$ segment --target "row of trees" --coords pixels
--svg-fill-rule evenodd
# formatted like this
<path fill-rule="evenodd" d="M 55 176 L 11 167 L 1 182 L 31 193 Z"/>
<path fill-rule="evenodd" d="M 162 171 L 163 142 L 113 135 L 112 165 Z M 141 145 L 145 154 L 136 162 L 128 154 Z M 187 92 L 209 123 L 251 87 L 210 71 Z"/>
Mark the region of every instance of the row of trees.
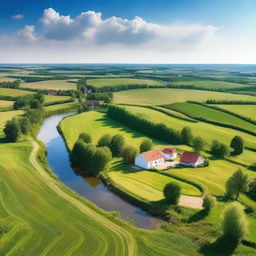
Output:
<path fill-rule="evenodd" d="M 86 100 L 95 100 L 104 101 L 104 103 L 111 103 L 113 99 L 113 93 L 111 92 L 105 92 L 103 93 L 93 93 L 89 94 L 86 98 L 88 99 Z"/>
<path fill-rule="evenodd" d="M 44 101 L 44 95 L 40 93 L 36 93 L 38 94 L 27 94 L 23 96 L 18 97 L 15 102 L 14 105 L 14 109 L 27 108 L 25 107 L 36 108 L 42 108 Z"/>
<path fill-rule="evenodd" d="M 256 101 L 249 101 L 233 100 L 208 100 L 207 99 L 206 104 L 223 104 L 238 105 L 255 105 L 256 103 Z"/>
<path fill-rule="evenodd" d="M 10 81 L 6 81 L 0 82 L 0 87 L 3 88 L 9 88 L 16 89 L 20 88 L 20 80 L 16 80 L 12 82 Z"/>

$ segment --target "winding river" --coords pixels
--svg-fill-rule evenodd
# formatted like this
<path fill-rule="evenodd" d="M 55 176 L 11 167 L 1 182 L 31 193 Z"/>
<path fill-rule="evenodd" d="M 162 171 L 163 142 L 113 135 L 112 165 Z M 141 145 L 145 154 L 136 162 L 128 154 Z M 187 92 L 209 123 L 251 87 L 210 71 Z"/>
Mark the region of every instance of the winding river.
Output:
<path fill-rule="evenodd" d="M 146 229 L 154 229 L 162 222 L 160 219 L 153 217 L 148 213 L 124 200 L 107 188 L 101 181 L 101 180 L 95 177 L 82 177 L 77 175 L 71 167 L 68 150 L 67 150 L 63 139 L 57 131 L 57 124 L 65 117 L 72 115 L 74 113 L 64 113 L 66 114 L 55 115 L 50 117 L 45 120 L 39 132 L 38 137 L 46 146 L 48 154 L 47 153 L 47 158 L 49 165 L 52 170 L 58 177 L 60 181 L 73 190 L 106 211 L 116 211 L 120 212 L 122 218 L 127 221 L 133 220 L 135 225 L 138 227 Z"/>

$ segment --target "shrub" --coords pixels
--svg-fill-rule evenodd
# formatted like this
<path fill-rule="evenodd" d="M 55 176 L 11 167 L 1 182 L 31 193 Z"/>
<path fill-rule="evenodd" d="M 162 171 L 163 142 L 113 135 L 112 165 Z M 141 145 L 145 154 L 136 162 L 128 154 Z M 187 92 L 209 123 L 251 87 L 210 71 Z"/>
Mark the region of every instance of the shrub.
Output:
<path fill-rule="evenodd" d="M 242 138 L 243 137 L 237 136 L 235 136 L 232 140 L 230 145 L 233 149 L 233 150 L 232 154 L 235 155 L 239 155 L 243 153 L 244 147 L 244 142 Z"/>
<path fill-rule="evenodd" d="M 223 217 L 222 227 L 223 231 L 223 235 L 230 240 L 236 245 L 243 240 L 248 232 L 248 223 L 246 219 L 246 216 L 244 212 L 243 207 L 240 203 L 236 202 L 234 202 L 227 205 L 224 210 Z"/>
<path fill-rule="evenodd" d="M 5 133 L 7 139 L 12 142 L 16 142 L 19 138 L 21 135 L 21 131 L 19 123 L 16 118 L 11 119 L 13 120 L 8 120 L 5 125 L 4 129 L 4 133 Z"/>
<path fill-rule="evenodd" d="M 181 143 L 186 145 L 190 145 L 193 139 L 193 137 L 192 132 L 190 127 L 184 127 L 181 131 Z"/>
<path fill-rule="evenodd" d="M 193 147 L 196 153 L 199 153 L 204 150 L 205 144 L 204 140 L 200 137 L 195 137 L 193 140 Z"/>
<path fill-rule="evenodd" d="M 228 180 L 226 183 L 226 196 L 230 198 L 236 197 L 235 198 L 235 200 L 237 200 L 239 196 L 240 193 L 247 192 L 249 189 L 249 183 L 250 183 L 248 175 L 243 173 L 241 169 L 238 169 Z"/>
<path fill-rule="evenodd" d="M 93 174 L 97 174 L 101 171 L 104 170 L 104 169 L 109 161 L 111 161 L 112 157 L 112 155 L 110 149 L 107 147 L 98 147 L 93 157 L 92 162 L 93 160 L 92 171 L 95 173 Z"/>
<path fill-rule="evenodd" d="M 122 148 L 124 144 L 124 137 L 122 135 L 116 134 L 118 135 L 114 135 L 111 140 L 109 147 L 112 153 L 113 157 L 119 157 L 121 153 Z"/>
<path fill-rule="evenodd" d="M 213 140 L 212 143 L 210 151 L 212 155 L 216 157 L 223 158 L 229 154 L 229 152 L 228 147 L 224 144 L 220 142 L 217 140 Z"/>
<path fill-rule="evenodd" d="M 203 200 L 203 207 L 208 214 L 211 210 L 216 204 L 216 198 L 210 194 L 206 194 Z"/>
<path fill-rule="evenodd" d="M 137 154 L 137 150 L 134 146 L 130 145 L 127 145 L 122 148 L 121 155 L 126 163 L 133 164 L 136 156 Z"/>
<path fill-rule="evenodd" d="M 153 144 L 152 140 L 148 139 L 146 139 L 142 141 L 140 145 L 140 152 L 145 152 L 151 150 L 153 146 Z"/>
<path fill-rule="evenodd" d="M 179 201 L 179 199 L 181 195 L 181 188 L 179 184 L 175 182 L 171 182 L 166 185 L 163 192 L 166 200 L 169 203 L 173 205 L 177 205 Z"/>
<path fill-rule="evenodd" d="M 84 133 L 80 133 L 79 138 L 80 139 L 81 139 L 86 143 L 91 143 L 92 142 L 92 138 L 91 138 L 90 134 L 83 132 Z"/>
<path fill-rule="evenodd" d="M 19 119 L 20 128 L 22 133 L 22 134 L 27 135 L 30 133 L 31 129 L 31 123 L 28 117 L 23 117 Z"/>
<path fill-rule="evenodd" d="M 111 140 L 111 135 L 109 134 L 104 134 L 98 141 L 97 146 L 101 147 L 105 146 L 109 147 Z"/>

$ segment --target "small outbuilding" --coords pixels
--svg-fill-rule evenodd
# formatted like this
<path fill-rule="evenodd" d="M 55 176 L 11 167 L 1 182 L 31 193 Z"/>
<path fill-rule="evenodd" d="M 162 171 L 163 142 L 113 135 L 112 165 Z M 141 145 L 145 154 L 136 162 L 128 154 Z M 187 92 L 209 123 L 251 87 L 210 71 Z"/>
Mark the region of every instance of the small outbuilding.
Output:
<path fill-rule="evenodd" d="M 154 168 L 158 166 L 163 164 L 165 161 L 164 157 L 161 151 L 159 150 L 149 150 L 151 151 L 147 151 L 140 154 L 135 158 L 135 165 L 144 169 L 149 169 Z"/>
<path fill-rule="evenodd" d="M 87 105 L 89 109 L 95 109 L 100 108 L 100 102 L 97 100 L 88 100 L 86 101 L 86 105 Z"/>
<path fill-rule="evenodd" d="M 180 164 L 188 166 L 197 167 L 204 166 L 205 162 L 205 159 L 201 156 L 197 154 L 190 152 L 188 152 L 184 151 L 180 159 Z"/>
<path fill-rule="evenodd" d="M 165 159 L 166 160 L 170 161 L 170 160 L 172 161 L 176 159 L 177 157 L 177 152 L 176 148 L 171 147 L 166 147 L 168 148 L 164 148 L 162 151 L 162 153 Z"/>

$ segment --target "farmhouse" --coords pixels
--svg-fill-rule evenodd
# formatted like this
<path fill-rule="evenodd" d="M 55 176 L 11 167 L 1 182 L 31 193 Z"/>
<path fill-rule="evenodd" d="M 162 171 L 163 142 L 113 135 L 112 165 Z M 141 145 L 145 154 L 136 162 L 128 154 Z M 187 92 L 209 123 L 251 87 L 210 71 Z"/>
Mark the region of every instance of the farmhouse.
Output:
<path fill-rule="evenodd" d="M 53 96 L 57 95 L 57 91 L 55 90 L 49 90 L 48 93 L 49 96 Z"/>
<path fill-rule="evenodd" d="M 180 159 L 180 164 L 188 166 L 196 167 L 203 166 L 205 162 L 204 158 L 201 156 L 197 154 L 190 152 L 183 152 L 183 154 Z"/>
<path fill-rule="evenodd" d="M 144 152 L 138 155 L 135 159 L 135 165 L 142 168 L 147 169 L 153 168 L 163 164 L 165 161 L 164 157 L 161 151 L 159 150 L 149 150 L 151 151 Z"/>
<path fill-rule="evenodd" d="M 170 147 L 166 148 L 165 147 L 162 151 L 163 157 L 164 155 L 165 160 L 175 160 L 177 157 L 177 153 L 176 148 Z"/>
<path fill-rule="evenodd" d="M 96 100 L 87 100 L 86 103 L 89 109 L 96 109 L 100 107 L 100 102 Z"/>

